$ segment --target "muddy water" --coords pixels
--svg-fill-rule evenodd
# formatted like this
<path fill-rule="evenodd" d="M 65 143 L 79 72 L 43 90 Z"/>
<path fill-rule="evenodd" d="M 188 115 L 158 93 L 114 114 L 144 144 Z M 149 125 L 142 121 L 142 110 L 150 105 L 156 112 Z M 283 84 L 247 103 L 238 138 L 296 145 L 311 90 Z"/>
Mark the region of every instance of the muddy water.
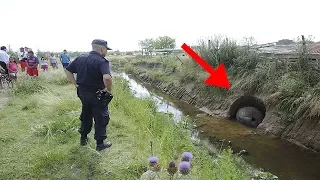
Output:
<path fill-rule="evenodd" d="M 292 144 L 287 141 L 269 136 L 259 134 L 255 129 L 251 129 L 237 122 L 217 119 L 210 117 L 204 117 L 197 124 L 202 131 L 206 132 L 206 136 L 214 136 L 220 139 L 224 139 L 232 142 L 232 146 L 235 151 L 239 151 L 243 149 L 247 150 L 249 154 L 248 156 L 244 156 L 244 159 L 253 166 L 262 168 L 266 171 L 270 172 L 276 175 L 281 179 L 311 180 L 320 180 L 320 155 Z"/>
<path fill-rule="evenodd" d="M 261 168 L 276 175 L 281 179 L 288 180 L 320 180 L 320 154 L 309 151 L 292 144 L 284 140 L 274 138 L 270 136 L 263 135 L 259 135 L 256 129 L 252 129 L 231 120 L 224 120 L 212 117 L 204 117 L 200 118 L 197 118 L 196 124 L 200 132 L 200 137 L 210 138 L 213 144 L 220 140 L 231 141 L 233 150 L 237 152 L 244 149 L 248 151 L 249 155 L 243 156 L 246 161 L 257 168 Z M 148 85 L 142 83 L 123 73 L 122 74 L 116 74 L 123 77 L 129 81 L 130 88 L 134 93 L 136 97 L 150 97 L 154 99 L 158 106 L 158 110 L 162 112 L 168 112 L 173 114 L 176 121 L 178 121 L 187 115 L 195 119 L 196 115 L 203 112 L 191 106 L 178 100 L 172 98 Z"/>

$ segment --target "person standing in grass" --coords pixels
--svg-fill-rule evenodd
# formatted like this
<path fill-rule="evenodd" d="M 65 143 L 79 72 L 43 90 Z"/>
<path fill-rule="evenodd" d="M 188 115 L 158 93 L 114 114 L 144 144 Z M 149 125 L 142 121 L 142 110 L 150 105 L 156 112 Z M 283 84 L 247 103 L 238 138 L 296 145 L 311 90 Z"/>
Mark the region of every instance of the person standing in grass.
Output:
<path fill-rule="evenodd" d="M 26 61 L 27 67 L 27 74 L 32 77 L 37 77 L 38 75 L 38 70 L 39 60 L 35 55 L 34 57 L 34 53 L 33 51 L 29 51 L 28 53 L 28 57 Z"/>
<path fill-rule="evenodd" d="M 47 72 L 48 70 L 48 60 L 44 57 L 42 57 L 41 60 L 41 70 L 42 68 L 44 72 Z"/>
<path fill-rule="evenodd" d="M 109 64 L 109 61 L 105 57 L 107 53 L 107 50 L 112 50 L 107 46 L 107 41 L 97 39 L 92 41 L 92 50 L 89 54 L 85 54 L 78 57 L 67 66 L 65 71 L 68 78 L 75 86 L 77 89 L 77 94 L 82 104 L 82 111 L 80 116 L 81 126 L 78 131 L 81 135 L 80 142 L 81 146 L 87 145 L 88 139 L 87 135 L 91 132 L 94 117 L 95 125 L 95 131 L 94 138 L 96 141 L 96 150 L 100 151 L 105 149 L 111 147 L 112 143 L 103 141 L 107 138 L 106 129 L 110 118 L 109 116 L 108 105 L 112 99 L 111 89 L 112 81 Z M 75 81 L 74 73 L 78 75 Z"/>
<path fill-rule="evenodd" d="M 71 61 L 70 62 L 70 57 L 66 50 L 64 50 L 62 54 L 60 56 L 60 60 L 63 66 L 63 68 L 65 68 L 69 65 Z"/>
<path fill-rule="evenodd" d="M 57 61 L 55 56 L 52 52 L 49 58 L 50 62 L 50 64 L 54 70 L 55 69 L 57 68 Z"/>
<path fill-rule="evenodd" d="M 6 51 L 7 50 L 5 46 L 2 46 L 0 52 L 0 65 L 4 70 L 6 75 L 7 73 L 8 75 L 8 70 L 9 56 Z"/>
<path fill-rule="evenodd" d="M 23 47 L 21 47 L 19 52 L 18 53 L 19 61 L 22 73 L 23 72 L 25 72 L 26 64 L 25 60 L 27 59 L 28 52 L 25 51 Z"/>
<path fill-rule="evenodd" d="M 25 47 L 24 50 L 28 57 L 29 48 L 27 47 Z"/>
<path fill-rule="evenodd" d="M 8 65 L 8 72 L 11 79 L 15 80 L 17 79 L 18 67 L 17 63 L 15 61 L 14 57 L 10 57 Z"/>

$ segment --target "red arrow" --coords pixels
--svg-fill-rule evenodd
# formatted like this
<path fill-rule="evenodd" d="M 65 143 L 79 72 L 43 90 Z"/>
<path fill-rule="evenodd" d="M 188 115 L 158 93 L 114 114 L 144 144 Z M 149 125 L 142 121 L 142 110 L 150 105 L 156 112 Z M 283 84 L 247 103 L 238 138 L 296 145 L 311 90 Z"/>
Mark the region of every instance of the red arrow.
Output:
<path fill-rule="evenodd" d="M 188 54 L 204 69 L 210 74 L 209 78 L 203 83 L 205 84 L 215 86 L 216 86 L 229 89 L 230 87 L 230 83 L 229 83 L 227 75 L 224 64 L 222 63 L 218 66 L 216 70 L 215 70 L 204 60 L 195 52 L 187 45 L 185 43 L 180 47 Z"/>

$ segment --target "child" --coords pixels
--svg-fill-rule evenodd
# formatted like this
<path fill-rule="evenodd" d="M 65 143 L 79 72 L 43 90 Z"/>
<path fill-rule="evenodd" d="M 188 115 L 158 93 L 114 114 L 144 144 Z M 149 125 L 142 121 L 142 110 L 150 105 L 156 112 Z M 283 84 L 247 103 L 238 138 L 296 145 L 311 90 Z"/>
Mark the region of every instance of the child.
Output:
<path fill-rule="evenodd" d="M 17 78 L 18 66 L 16 62 L 15 61 L 14 57 L 10 57 L 8 65 L 8 72 L 11 79 L 16 80 Z"/>
<path fill-rule="evenodd" d="M 53 68 L 53 69 L 57 69 L 58 68 L 57 63 L 56 57 L 55 57 L 53 53 L 52 52 L 49 58 L 50 62 L 50 63 Z"/>
<path fill-rule="evenodd" d="M 48 71 L 48 60 L 46 58 L 42 57 L 41 60 L 41 70 L 42 68 L 44 72 Z"/>
<path fill-rule="evenodd" d="M 25 72 L 26 66 L 27 66 L 25 60 L 26 62 L 27 56 L 28 53 L 26 52 L 25 51 L 23 47 L 21 47 L 19 52 L 18 53 L 19 59 L 20 63 L 19 61 L 21 68 L 22 72 Z"/>
<path fill-rule="evenodd" d="M 34 57 L 34 53 L 33 51 L 29 51 L 28 54 L 29 55 L 26 61 L 27 65 L 27 74 L 32 77 L 38 77 L 38 70 L 39 60 L 35 55 Z"/>

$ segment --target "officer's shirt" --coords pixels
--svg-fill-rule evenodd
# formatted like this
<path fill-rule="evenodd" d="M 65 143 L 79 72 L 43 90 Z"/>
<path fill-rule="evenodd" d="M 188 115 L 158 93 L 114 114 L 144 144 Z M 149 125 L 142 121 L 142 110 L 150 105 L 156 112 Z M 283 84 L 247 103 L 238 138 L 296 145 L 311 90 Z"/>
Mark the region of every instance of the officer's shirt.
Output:
<path fill-rule="evenodd" d="M 67 70 L 73 73 L 77 73 L 77 76 L 76 81 L 79 86 L 78 88 L 82 90 L 89 91 L 96 91 L 99 89 L 104 89 L 105 87 L 103 80 L 103 75 L 108 74 L 111 76 L 109 65 L 109 61 L 103 57 L 98 53 L 94 51 L 92 51 L 88 54 L 82 55 L 78 57 L 73 61 L 70 64 L 70 65 L 66 67 Z"/>

